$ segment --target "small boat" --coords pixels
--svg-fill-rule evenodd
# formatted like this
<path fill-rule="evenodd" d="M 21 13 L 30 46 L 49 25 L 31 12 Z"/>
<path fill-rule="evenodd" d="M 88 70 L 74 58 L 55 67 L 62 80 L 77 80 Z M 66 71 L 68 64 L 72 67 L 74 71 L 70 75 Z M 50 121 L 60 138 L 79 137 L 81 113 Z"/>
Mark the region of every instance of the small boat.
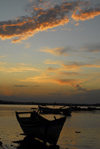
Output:
<path fill-rule="evenodd" d="M 64 116 L 58 119 L 55 118 L 54 120 L 49 120 L 41 116 L 38 112 L 34 111 L 30 112 L 16 112 L 16 116 L 19 123 L 24 133 L 24 135 L 28 136 L 32 136 L 33 138 L 37 138 L 41 140 L 46 143 L 47 141 L 50 144 L 56 145 L 61 131 L 65 122 L 66 118 L 66 116 Z M 26 114 L 30 114 L 30 117 L 26 116 Z M 24 117 L 22 116 L 21 115 L 21 114 L 25 114 Z"/>
<path fill-rule="evenodd" d="M 38 108 L 40 113 L 45 114 L 62 114 L 67 116 L 71 116 L 71 108 L 63 108 L 65 107 L 57 108 L 52 108 L 44 106 L 40 106 L 39 104 Z"/>

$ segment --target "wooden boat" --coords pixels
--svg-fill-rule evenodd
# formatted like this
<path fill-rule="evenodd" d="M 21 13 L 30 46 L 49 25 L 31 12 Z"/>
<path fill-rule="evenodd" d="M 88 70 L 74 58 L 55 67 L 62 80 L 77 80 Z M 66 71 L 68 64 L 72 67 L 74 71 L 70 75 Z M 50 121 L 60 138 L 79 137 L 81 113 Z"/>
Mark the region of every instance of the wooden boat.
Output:
<path fill-rule="evenodd" d="M 65 107 L 57 108 L 51 108 L 44 106 L 40 106 L 39 104 L 38 108 L 40 113 L 45 114 L 62 114 L 67 116 L 71 116 L 71 108 L 63 108 Z"/>
<path fill-rule="evenodd" d="M 43 117 L 35 111 L 31 112 L 16 112 L 16 116 L 19 123 L 24 133 L 24 135 L 29 136 L 33 136 L 31 137 L 37 138 L 41 140 L 43 140 L 43 142 L 47 142 L 51 144 L 56 145 L 57 142 L 61 131 L 63 127 L 64 123 L 66 119 L 66 116 L 64 116 L 58 119 L 51 120 L 51 121 Z M 25 116 L 25 117 L 20 116 L 20 114 L 30 114 L 30 116 L 28 117 Z"/>

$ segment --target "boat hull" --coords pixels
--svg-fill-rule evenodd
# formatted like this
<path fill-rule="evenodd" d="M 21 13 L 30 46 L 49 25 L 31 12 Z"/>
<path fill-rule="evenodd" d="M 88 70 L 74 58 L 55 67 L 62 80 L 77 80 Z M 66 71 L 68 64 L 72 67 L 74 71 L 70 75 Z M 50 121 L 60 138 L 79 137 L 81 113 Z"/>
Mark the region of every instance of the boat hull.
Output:
<path fill-rule="evenodd" d="M 29 136 L 33 136 L 34 138 L 38 138 L 44 141 L 45 142 L 47 142 L 51 144 L 56 144 L 58 140 L 59 136 L 63 126 L 66 119 L 66 117 L 65 116 L 61 118 L 50 121 L 48 121 L 48 120 L 44 118 L 39 115 L 27 118 L 20 118 L 18 113 L 16 111 L 16 116 L 19 123 L 25 135 Z"/>

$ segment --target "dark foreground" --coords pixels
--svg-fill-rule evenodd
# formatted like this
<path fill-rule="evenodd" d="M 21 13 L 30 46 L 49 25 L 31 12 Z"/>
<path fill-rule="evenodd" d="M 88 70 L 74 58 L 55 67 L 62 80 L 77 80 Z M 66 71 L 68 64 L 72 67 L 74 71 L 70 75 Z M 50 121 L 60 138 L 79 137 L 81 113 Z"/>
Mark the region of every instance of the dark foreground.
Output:
<path fill-rule="evenodd" d="M 58 146 L 50 146 L 46 145 L 41 142 L 37 140 L 26 138 L 22 135 L 19 135 L 23 133 L 19 125 L 15 115 L 15 111 L 25 111 L 29 110 L 29 109 L 34 106 L 9 105 L 4 105 L 0 106 L 0 149 L 54 149 L 59 147 L 61 149 L 100 149 L 100 111 L 94 111 L 96 110 L 88 111 L 72 111 L 72 115 L 71 117 L 67 117 L 66 121 L 60 135 L 59 139 L 57 143 Z M 47 118 L 49 119 L 52 117 L 47 115 Z"/>
<path fill-rule="evenodd" d="M 27 148 L 32 149 L 34 148 L 35 149 L 59 149 L 59 146 L 57 145 L 53 146 L 55 145 L 47 145 L 42 142 L 41 142 L 38 140 L 34 139 L 30 137 L 26 137 L 22 140 L 20 141 L 16 141 L 13 143 L 18 143 L 19 144 L 17 148 L 18 149 L 29 149 Z"/>
<path fill-rule="evenodd" d="M 59 146 L 57 145 L 51 145 L 45 144 L 39 140 L 35 139 L 31 137 L 24 137 L 24 139 L 22 140 L 17 141 L 13 141 L 13 144 L 18 144 L 17 145 L 17 148 L 16 146 L 16 145 L 15 145 L 16 149 L 59 149 Z M 0 141 L 0 148 L 3 149 L 7 149 L 7 146 L 4 145 L 2 141 Z M 14 147 L 14 145 L 10 145 L 12 146 L 10 147 Z"/>

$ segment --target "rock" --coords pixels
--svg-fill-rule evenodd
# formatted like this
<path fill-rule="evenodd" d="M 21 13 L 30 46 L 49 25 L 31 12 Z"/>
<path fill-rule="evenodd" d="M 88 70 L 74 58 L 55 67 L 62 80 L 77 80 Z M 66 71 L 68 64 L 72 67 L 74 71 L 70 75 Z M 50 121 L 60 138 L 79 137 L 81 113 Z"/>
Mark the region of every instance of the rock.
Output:
<path fill-rule="evenodd" d="M 75 133 L 82 133 L 79 131 L 75 131 Z"/>

